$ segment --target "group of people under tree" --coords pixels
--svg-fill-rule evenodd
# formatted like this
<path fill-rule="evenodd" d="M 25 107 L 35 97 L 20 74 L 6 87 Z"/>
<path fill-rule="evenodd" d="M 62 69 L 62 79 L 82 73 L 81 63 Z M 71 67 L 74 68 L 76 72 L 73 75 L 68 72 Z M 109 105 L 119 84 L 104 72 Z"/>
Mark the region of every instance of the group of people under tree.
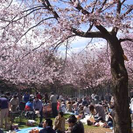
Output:
<path fill-rule="evenodd" d="M 39 124 L 44 128 L 39 132 L 41 133 L 45 133 L 45 129 L 49 133 L 55 133 L 53 132 L 62 133 L 66 132 L 75 133 L 84 133 L 83 119 L 86 118 L 87 114 L 88 116 L 92 116 L 85 120 L 88 125 L 100 126 L 99 122 L 103 123 L 103 127 L 113 127 L 114 109 L 114 102 L 113 97 L 111 98 L 110 96 L 109 101 L 106 101 L 106 98 L 99 100 L 95 100 L 96 96 L 95 98 L 91 96 L 85 96 L 82 98 L 73 98 L 67 97 L 60 95 L 59 96 L 52 92 L 53 93 L 43 95 L 39 92 L 38 92 L 34 94 L 30 94 L 26 92 L 22 95 L 21 102 L 16 92 L 14 95 L 9 95 L 9 93 L 1 93 L 0 100 L 0 109 L 1 107 L 0 116 L 0 128 L 3 128 L 3 122 L 5 119 L 5 129 L 7 125 L 7 120 L 8 116 L 10 113 L 18 111 L 22 105 L 25 112 L 25 116 L 28 118 L 36 120 L 37 114 L 39 117 Z M 52 116 L 44 117 L 43 106 L 50 104 L 52 112 Z M 70 115 L 70 116 L 67 121 L 65 120 L 64 115 L 65 113 Z M 68 122 L 69 126 L 69 130 L 66 130 L 65 127 L 66 122 Z M 48 118 L 51 118 L 49 117 L 55 118 L 54 122 L 52 127 L 52 120 Z M 46 118 L 44 122 L 43 121 L 44 118 Z M 93 119 L 92 121 L 92 117 L 93 115 Z"/>

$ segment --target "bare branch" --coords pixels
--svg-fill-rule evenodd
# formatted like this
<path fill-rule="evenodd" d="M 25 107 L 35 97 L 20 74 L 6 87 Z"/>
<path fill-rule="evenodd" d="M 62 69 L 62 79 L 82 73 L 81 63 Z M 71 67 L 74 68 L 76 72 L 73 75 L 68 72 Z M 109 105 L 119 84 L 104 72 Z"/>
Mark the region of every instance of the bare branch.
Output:
<path fill-rule="evenodd" d="M 117 14 L 120 14 L 121 10 L 121 1 L 119 0 L 117 0 Z"/>
<path fill-rule="evenodd" d="M 89 43 L 90 45 L 93 40 L 93 38 L 91 38 L 91 39 L 88 43 L 84 49 L 81 49 L 83 50 L 79 52 L 78 55 L 82 53 L 87 47 L 88 47 Z"/>
<path fill-rule="evenodd" d="M 101 8 L 98 10 L 101 11 L 103 9 L 105 4 L 106 4 L 107 0 L 103 0 L 105 1 L 103 2 Z"/>
<path fill-rule="evenodd" d="M 37 8 L 41 8 L 42 7 L 43 8 L 45 6 L 40 5 L 38 6 L 36 6 L 28 9 L 21 12 L 22 13 L 29 12 L 27 11 L 33 10 Z"/>
<path fill-rule="evenodd" d="M 126 0 L 124 0 L 120 3 L 123 5 Z"/>
<path fill-rule="evenodd" d="M 107 6 L 107 7 L 102 10 L 102 12 L 103 12 L 109 8 L 111 8 L 111 5 L 113 8 L 114 3 L 111 4 Z M 105 2 L 105 4 L 106 4 L 106 3 Z"/>
<path fill-rule="evenodd" d="M 54 51 L 59 48 L 59 47 L 63 42 L 72 37 L 77 36 L 75 35 L 71 35 L 65 38 L 67 39 L 63 40 L 62 40 L 58 42 L 58 41 L 55 43 L 56 45 L 53 50 Z"/>
<path fill-rule="evenodd" d="M 67 59 L 68 51 L 68 40 L 67 38 L 66 45 L 65 58 L 64 63 L 62 68 L 65 68 Z"/>
<path fill-rule="evenodd" d="M 76 8 L 77 10 L 81 11 L 84 15 L 89 14 L 87 15 L 91 14 L 86 10 L 79 4 L 78 4 Z"/>
<path fill-rule="evenodd" d="M 26 17 L 35 11 L 42 9 L 42 7 L 43 7 L 44 10 L 45 8 L 43 6 L 37 6 L 32 8 L 31 8 L 23 11 L 19 13 L 22 14 L 26 12 L 31 11 L 29 13 L 15 20 L 16 17 L 18 17 L 18 14 L 13 17 L 12 20 L 8 21 L 10 20 L 4 20 L 10 22 L 15 22 L 25 17 Z"/>
<path fill-rule="evenodd" d="M 46 20 L 53 19 L 55 17 L 48 17 L 50 18 L 46 18 L 42 20 L 35 25 L 31 27 L 19 38 L 16 42 L 17 43 L 18 43 L 20 39 L 24 36 L 32 29 L 36 27 L 42 23 L 42 22 Z"/>
<path fill-rule="evenodd" d="M 45 41 L 44 43 L 43 41 L 39 46 L 38 46 L 33 49 L 22 57 L 20 60 L 24 59 L 24 58 L 30 54 L 32 54 L 30 53 L 38 49 L 46 43 L 45 42 L 46 42 L 48 42 L 46 41 L 50 39 L 50 37 L 46 40 Z"/>
<path fill-rule="evenodd" d="M 9 8 L 11 5 L 13 1 L 14 0 L 11 0 L 9 4 L 6 8 Z"/>
<path fill-rule="evenodd" d="M 17 21 L 22 19 L 23 18 L 27 17 L 27 16 L 36 11 L 42 9 L 41 8 L 35 9 L 23 16 L 11 22 L 17 22 Z M 45 9 L 44 7 L 43 9 Z"/>
<path fill-rule="evenodd" d="M 43 5 L 43 6 L 47 8 L 50 12 L 51 11 L 56 19 L 57 21 L 59 17 L 59 16 L 55 10 L 53 8 L 49 1 L 50 0 L 43 0 L 41 1 Z"/>
<path fill-rule="evenodd" d="M 122 2 L 119 0 L 117 2 L 117 16 L 120 15 L 121 11 L 121 8 L 123 4 L 125 1 L 125 0 L 122 1 Z M 118 27 L 114 27 L 112 30 L 112 32 L 115 36 L 116 35 L 119 29 Z"/>
<path fill-rule="evenodd" d="M 92 14 L 94 12 L 96 4 L 98 0 L 96 0 L 94 3 L 94 5 L 91 12 Z"/>
<path fill-rule="evenodd" d="M 122 19 L 127 15 L 133 10 L 133 5 L 131 5 L 129 9 L 122 15 L 121 16 L 120 18 Z"/>
<path fill-rule="evenodd" d="M 90 26 L 86 33 L 87 34 L 92 28 L 94 24 L 93 22 L 91 25 L 90 23 Z"/>
<path fill-rule="evenodd" d="M 15 20 L 15 18 L 19 17 L 18 16 L 18 14 L 13 17 L 12 20 L 6 20 L 2 18 L 0 18 L 0 20 L 5 21 L 3 22 L 8 22 L 8 23 L 4 28 L 5 30 L 7 26 L 8 27 L 11 23 L 16 22 L 19 20 L 21 20 L 21 19 L 26 17 L 35 11 L 42 9 L 41 8 L 41 7 L 45 8 L 42 6 L 37 6 L 23 11 L 21 13 L 27 12 L 31 10 L 33 10 L 27 14 Z"/>

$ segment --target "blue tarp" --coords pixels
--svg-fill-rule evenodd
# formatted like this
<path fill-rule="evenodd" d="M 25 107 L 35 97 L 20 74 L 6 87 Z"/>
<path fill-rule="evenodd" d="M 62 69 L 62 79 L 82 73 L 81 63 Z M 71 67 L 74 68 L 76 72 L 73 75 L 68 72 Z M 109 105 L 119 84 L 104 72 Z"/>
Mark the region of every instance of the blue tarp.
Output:
<path fill-rule="evenodd" d="M 33 129 L 43 129 L 39 127 L 30 127 L 28 128 L 22 129 L 17 131 L 17 133 L 29 133 L 29 131 L 31 131 Z"/>

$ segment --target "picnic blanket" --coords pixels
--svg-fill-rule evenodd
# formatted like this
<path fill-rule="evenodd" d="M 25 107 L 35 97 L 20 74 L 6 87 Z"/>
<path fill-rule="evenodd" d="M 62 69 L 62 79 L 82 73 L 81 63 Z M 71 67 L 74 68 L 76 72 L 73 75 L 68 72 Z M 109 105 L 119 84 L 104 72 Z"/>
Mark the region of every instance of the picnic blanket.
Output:
<path fill-rule="evenodd" d="M 25 128 L 17 131 L 17 133 L 29 133 L 29 131 L 31 131 L 33 129 L 39 129 L 39 130 L 43 128 L 37 127 L 28 127 L 30 128 Z"/>

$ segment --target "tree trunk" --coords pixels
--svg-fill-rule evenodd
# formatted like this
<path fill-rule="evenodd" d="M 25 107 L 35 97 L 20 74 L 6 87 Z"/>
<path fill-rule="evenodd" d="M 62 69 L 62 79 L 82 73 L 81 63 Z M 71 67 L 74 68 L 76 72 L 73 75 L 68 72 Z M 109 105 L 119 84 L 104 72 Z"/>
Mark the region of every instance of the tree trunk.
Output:
<path fill-rule="evenodd" d="M 115 108 L 114 128 L 114 133 L 131 133 L 131 123 L 129 107 L 128 90 L 128 76 L 124 63 L 124 59 L 123 57 L 124 53 L 120 43 L 116 36 L 114 37 L 113 35 L 108 38 L 108 40 L 110 45 L 111 53 L 111 71 L 112 75 L 113 89 L 114 98 Z"/>

